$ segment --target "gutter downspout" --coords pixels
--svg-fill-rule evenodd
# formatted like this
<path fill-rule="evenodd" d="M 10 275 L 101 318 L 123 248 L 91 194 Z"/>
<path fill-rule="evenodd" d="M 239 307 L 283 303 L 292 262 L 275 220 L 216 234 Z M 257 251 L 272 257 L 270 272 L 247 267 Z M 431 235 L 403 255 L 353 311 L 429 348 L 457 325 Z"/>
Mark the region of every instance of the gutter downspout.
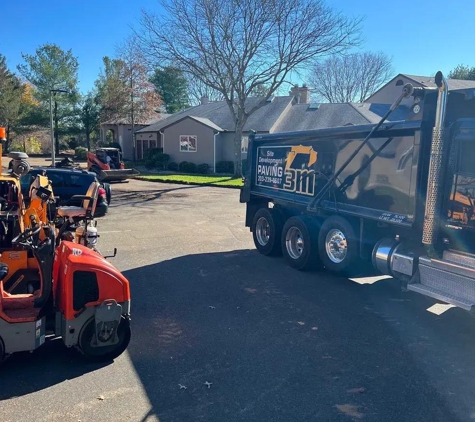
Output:
<path fill-rule="evenodd" d="M 165 137 L 164 139 L 164 134 L 163 132 L 159 130 L 158 132 L 160 136 L 162 143 L 161 141 L 162 148 L 162 152 L 165 153 L 164 145 Z M 157 145 L 158 143 L 158 138 L 157 140 Z"/>
<path fill-rule="evenodd" d="M 213 172 L 216 173 L 216 136 L 219 135 L 219 132 L 215 132 L 213 138 Z"/>
<path fill-rule="evenodd" d="M 440 222 L 442 206 L 442 195 L 444 188 L 444 162 L 447 138 L 444 124 L 447 104 L 448 88 L 447 81 L 440 70 L 435 77 L 435 82 L 438 88 L 438 96 L 434 127 L 432 133 L 431 149 L 427 187 L 425 213 L 423 227 L 422 242 L 426 247 L 430 257 L 437 256 L 434 247 L 437 240 Z"/>

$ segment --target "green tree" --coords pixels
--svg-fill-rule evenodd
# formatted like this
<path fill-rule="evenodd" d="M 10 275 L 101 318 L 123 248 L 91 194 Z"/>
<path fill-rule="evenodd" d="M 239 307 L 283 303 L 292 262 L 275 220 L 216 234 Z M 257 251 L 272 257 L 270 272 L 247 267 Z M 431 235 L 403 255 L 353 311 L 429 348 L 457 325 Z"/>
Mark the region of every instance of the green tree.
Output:
<path fill-rule="evenodd" d="M 448 73 L 448 78 L 453 79 L 471 80 L 475 80 L 475 67 L 470 67 L 466 65 L 460 64 Z"/>
<path fill-rule="evenodd" d="M 5 147 L 7 150 L 12 140 L 12 129 L 18 121 L 20 117 L 20 112 L 21 100 L 24 89 L 23 85 L 17 77 L 7 69 L 6 58 L 2 55 L 0 55 L 0 126 L 4 126 L 6 130 L 7 141 Z"/>
<path fill-rule="evenodd" d="M 154 85 L 164 104 L 167 113 L 174 113 L 182 110 L 188 107 L 188 86 L 187 81 L 182 71 L 176 67 L 168 66 L 161 69 L 155 69 L 155 70 L 150 80 Z"/>
<path fill-rule="evenodd" d="M 174 65 L 193 75 L 205 84 L 222 94 L 234 121 L 234 153 L 235 171 L 238 176 L 241 172 L 241 143 L 244 126 L 254 112 L 265 105 L 267 101 L 294 72 L 301 70 L 312 60 L 333 53 L 338 53 L 359 44 L 360 20 L 346 17 L 327 6 L 323 0 L 160 0 L 164 13 L 143 12 L 139 27 L 135 32 L 140 41 L 143 54 L 161 65 Z M 258 103 L 246 101 L 259 84 L 268 87 L 266 94 Z"/>
<path fill-rule="evenodd" d="M 55 44 L 45 44 L 37 48 L 34 55 L 21 54 L 26 63 L 18 66 L 18 70 L 23 77 L 36 88 L 35 93 L 35 97 L 43 108 L 47 110 L 49 106 L 50 96 L 52 90 L 62 89 L 67 91 L 67 93 L 58 93 L 53 92 L 52 98 L 54 110 L 55 140 L 55 148 L 59 152 L 59 136 L 60 132 L 64 133 L 71 124 L 71 121 L 76 113 L 75 106 L 78 101 L 79 97 L 77 93 L 78 75 L 78 60 L 73 55 L 71 50 L 65 51 Z M 64 127 L 59 127 L 61 123 Z"/>
<path fill-rule="evenodd" d="M 80 112 L 80 120 L 83 131 L 86 137 L 86 141 L 88 152 L 91 148 L 91 134 L 98 129 L 99 125 L 99 121 L 100 109 L 99 105 L 97 101 L 97 97 L 91 92 L 84 98 L 82 104 Z"/>
<path fill-rule="evenodd" d="M 128 90 L 126 76 L 126 69 L 123 61 L 105 56 L 103 59 L 103 69 L 101 69 L 99 76 L 95 83 L 97 94 L 97 101 L 100 105 L 100 120 L 103 122 L 113 119 L 117 119 L 124 118 L 127 114 Z"/>

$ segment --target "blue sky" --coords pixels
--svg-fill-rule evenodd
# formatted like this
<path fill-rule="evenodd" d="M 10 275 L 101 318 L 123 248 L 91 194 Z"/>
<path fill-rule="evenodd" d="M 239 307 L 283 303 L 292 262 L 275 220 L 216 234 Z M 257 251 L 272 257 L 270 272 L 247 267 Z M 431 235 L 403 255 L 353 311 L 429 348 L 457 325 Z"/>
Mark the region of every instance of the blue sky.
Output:
<path fill-rule="evenodd" d="M 72 49 L 74 55 L 78 57 L 80 65 L 79 71 L 80 89 L 84 93 L 92 87 L 102 65 L 102 56 L 114 54 L 115 48 L 131 31 L 130 26 L 137 24 L 142 8 L 159 11 L 158 0 L 1 0 L 0 53 L 4 54 L 11 69 L 16 71 L 16 65 L 22 62 L 21 53 L 33 54 L 37 46 L 49 42 L 58 44 L 62 49 Z M 475 47 L 473 31 L 475 12 L 475 0 L 464 0 L 456 2 L 456 7 L 439 0 L 385 0 L 327 0 L 327 4 L 351 16 L 365 16 L 363 35 L 364 39 L 362 50 L 383 51 L 392 58 L 395 72 L 422 75 L 432 75 L 439 70 L 447 72 L 461 62 L 475 67 Z"/>

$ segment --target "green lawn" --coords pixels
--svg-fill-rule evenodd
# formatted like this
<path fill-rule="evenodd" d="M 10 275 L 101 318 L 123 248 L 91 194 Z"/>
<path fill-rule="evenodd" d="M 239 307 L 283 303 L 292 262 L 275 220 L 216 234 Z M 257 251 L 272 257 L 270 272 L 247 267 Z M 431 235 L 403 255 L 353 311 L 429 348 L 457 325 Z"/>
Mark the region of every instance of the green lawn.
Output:
<path fill-rule="evenodd" d="M 176 175 L 143 175 L 137 176 L 137 180 L 138 179 L 157 182 L 165 182 L 185 184 L 208 185 L 228 187 L 235 187 L 233 188 L 241 187 L 243 184 L 241 178 L 236 178 L 229 176 L 212 176 L 190 175 Z"/>

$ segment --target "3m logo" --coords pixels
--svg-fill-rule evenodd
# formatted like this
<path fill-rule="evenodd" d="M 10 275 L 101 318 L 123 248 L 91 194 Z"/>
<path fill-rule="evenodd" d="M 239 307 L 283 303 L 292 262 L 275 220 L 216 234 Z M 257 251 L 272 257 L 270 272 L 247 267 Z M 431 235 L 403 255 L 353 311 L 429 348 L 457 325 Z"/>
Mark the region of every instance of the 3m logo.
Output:
<path fill-rule="evenodd" d="M 317 161 L 317 152 L 310 146 L 298 145 L 300 146 L 292 146 L 287 156 L 285 169 L 283 189 L 290 192 L 293 192 L 305 195 L 313 196 L 315 191 L 315 171 L 311 168 Z"/>

